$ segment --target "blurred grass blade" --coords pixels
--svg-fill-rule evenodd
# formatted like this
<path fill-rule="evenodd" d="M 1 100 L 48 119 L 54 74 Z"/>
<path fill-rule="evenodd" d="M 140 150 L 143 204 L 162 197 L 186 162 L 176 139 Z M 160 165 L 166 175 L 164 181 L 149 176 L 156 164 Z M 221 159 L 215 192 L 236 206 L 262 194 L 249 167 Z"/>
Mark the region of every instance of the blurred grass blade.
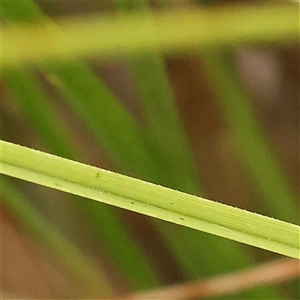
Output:
<path fill-rule="evenodd" d="M 220 107 L 224 113 L 230 125 L 237 143 L 244 156 L 253 176 L 256 180 L 261 192 L 262 197 L 270 212 L 274 217 L 282 219 L 286 221 L 297 222 L 299 217 L 296 205 L 298 201 L 297 195 L 291 188 L 286 176 L 281 171 L 279 165 L 262 133 L 256 117 L 250 105 L 250 100 L 243 88 L 234 67 L 232 56 L 211 49 L 210 51 L 202 52 L 201 57 L 206 67 L 209 80 L 213 89 L 218 97 Z"/>
<path fill-rule="evenodd" d="M 300 235 L 299 226 L 245 211 L 222 204 L 173 190 L 115 173 L 24 147 L 7 142 L 1 141 L 0 145 L 1 151 L 1 173 L 14 177 L 85 197 L 164 220 L 231 239 L 257 247 L 292 257 L 300 259 L 299 239 Z"/>
<path fill-rule="evenodd" d="M 112 297 L 114 293 L 108 281 L 105 277 L 95 265 L 95 262 L 90 261 L 76 246 L 66 239 L 55 225 L 48 222 L 29 202 L 22 194 L 1 175 L 0 179 L 1 183 L 1 202 L 13 212 L 17 216 L 19 217 L 19 221 L 33 236 L 44 244 L 51 247 L 51 251 L 55 253 L 75 278 L 79 280 L 80 284 L 84 283 L 86 289 L 85 298 L 89 295 L 95 297 L 100 295 L 103 297 Z"/>
<path fill-rule="evenodd" d="M 148 148 L 148 142 L 140 129 L 123 107 L 118 102 L 100 80 L 83 64 L 69 61 L 68 63 L 49 63 L 43 68 L 53 81 L 57 88 L 63 93 L 79 115 L 85 120 L 101 146 L 102 146 L 119 169 L 134 174 L 141 176 L 146 173 L 153 180 L 162 177 L 156 167 Z"/>
<path fill-rule="evenodd" d="M 162 12 L 158 14 L 145 17 L 145 15 L 138 12 L 122 16 L 91 16 L 60 21 L 58 26 L 46 22 L 25 27 L 10 26 L 5 24 L 2 31 L 2 66 L 17 65 L 28 63 L 38 63 L 44 60 L 56 57 L 63 60 L 76 57 L 105 58 L 118 55 L 141 53 L 146 50 L 155 50 L 171 54 L 177 54 L 192 49 L 214 45 L 231 46 L 254 42 L 274 43 L 287 44 L 298 41 L 299 33 L 298 9 L 296 4 L 284 5 L 265 5 L 252 6 L 238 5 L 234 9 L 226 10 L 222 8 L 210 10 L 208 9 L 178 10 Z M 7 6 L 6 1 L 1 4 Z"/>
<path fill-rule="evenodd" d="M 158 281 L 154 270 L 150 263 L 135 241 L 124 230 L 124 225 L 118 220 L 118 216 L 113 212 L 111 207 L 103 206 L 101 210 L 95 210 L 92 202 L 77 206 L 81 211 L 88 215 L 91 222 L 97 230 L 95 230 L 95 234 L 101 241 L 105 240 L 104 249 L 107 255 L 113 258 L 118 267 L 124 272 L 124 275 L 132 287 L 147 287 L 156 285 Z M 54 108 L 50 100 L 37 83 L 35 79 L 30 73 L 23 70 L 15 70 L 11 69 L 4 72 L 4 80 L 32 124 L 49 150 L 57 154 L 73 159 L 80 156 L 79 153 L 75 153 L 75 147 L 71 149 L 69 140 L 65 135 L 60 125 L 61 121 L 54 112 Z M 136 266 L 135 261 L 142 262 Z M 105 228 L 99 234 L 100 228 Z"/>
<path fill-rule="evenodd" d="M 128 57 L 128 64 L 136 84 L 144 114 L 147 135 L 151 137 L 160 151 L 160 160 L 166 165 L 161 169 L 168 179 L 166 186 L 189 193 L 199 195 L 199 186 L 195 166 L 189 145 L 175 106 L 173 93 L 166 72 L 162 55 L 157 51 L 146 51 L 145 53 Z M 223 260 L 227 261 L 227 271 L 248 266 L 251 260 L 249 255 L 238 245 L 229 240 L 221 240 L 209 235 L 183 227 L 175 227 L 170 224 L 163 224 L 154 220 L 155 227 L 169 248 L 187 278 L 192 278 L 224 272 Z M 137 2 L 127 1 L 114 1 L 121 13 L 128 10 L 137 9 L 139 13 L 148 16 L 152 13 L 148 7 L 148 2 L 142 0 Z M 265 288 L 264 290 L 247 292 L 242 296 L 246 298 L 261 298 L 262 296 L 273 299 L 278 297 L 275 290 Z M 214 252 L 209 251 L 214 248 Z"/>
<path fill-rule="evenodd" d="M 37 132 L 43 141 L 43 144 L 51 151 L 55 154 L 58 154 L 63 157 L 73 159 L 78 158 L 78 152 L 77 154 L 75 148 L 70 139 L 66 133 L 67 131 L 66 126 L 58 115 L 57 111 L 51 102 L 51 100 L 36 81 L 36 80 L 29 70 L 23 69 L 13 69 L 11 68 L 2 73 L 3 78 L 10 93 L 13 94 L 14 98 L 33 126 L 33 130 Z"/>
<path fill-rule="evenodd" d="M 135 81 L 139 94 L 145 117 L 147 130 L 147 134 L 156 145 L 160 151 L 162 157 L 161 161 L 165 162 L 166 166 L 163 169 L 170 182 L 168 186 L 176 188 L 182 191 L 193 193 L 199 193 L 195 165 L 185 134 L 174 104 L 174 100 L 171 88 L 168 82 L 167 76 L 164 67 L 164 62 L 158 53 L 148 53 L 138 58 L 129 58 L 130 68 L 134 76 Z M 181 170 L 180 174 L 177 170 Z"/>
<path fill-rule="evenodd" d="M 178 115 L 172 89 L 168 81 L 168 77 L 166 72 L 162 55 L 156 51 L 147 51 L 146 53 L 131 57 L 128 57 L 127 61 L 135 82 L 139 96 L 145 119 L 145 125 L 147 134 L 156 145 L 159 150 L 162 157 L 160 161 L 166 163 L 162 170 L 167 175 L 163 176 L 169 178 L 168 186 L 187 192 L 197 194 L 199 193 L 198 181 L 192 154 L 180 119 Z M 139 14 L 144 14 L 147 19 L 151 14 L 147 1 L 141 0 L 136 2 L 128 1 L 113 1 L 121 17 L 123 12 L 138 10 Z"/>

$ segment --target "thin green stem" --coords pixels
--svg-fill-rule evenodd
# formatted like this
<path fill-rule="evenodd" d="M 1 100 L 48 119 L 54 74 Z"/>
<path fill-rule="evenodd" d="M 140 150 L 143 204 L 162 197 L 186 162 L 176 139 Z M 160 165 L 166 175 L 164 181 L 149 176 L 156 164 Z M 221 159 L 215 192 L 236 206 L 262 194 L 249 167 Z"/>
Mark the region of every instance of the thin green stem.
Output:
<path fill-rule="evenodd" d="M 156 15 L 146 16 L 138 12 L 125 15 L 76 18 L 59 22 L 59 27 L 47 22 L 40 23 L 20 28 L 13 26 L 4 26 L 2 33 L 2 49 L 3 53 L 2 60 L 3 66 L 16 65 L 27 63 L 39 63 L 44 60 L 55 57 L 62 59 L 70 59 L 75 57 L 104 58 L 121 55 L 141 53 L 146 50 L 154 50 L 172 54 L 182 53 L 192 49 L 214 45 L 231 46 L 254 42 L 289 44 L 298 41 L 299 30 L 298 11 L 296 5 L 262 5 L 249 7 L 240 5 L 231 10 L 217 9 L 199 9 L 163 12 Z M 8 2 L 3 2 L 6 6 Z"/>
<path fill-rule="evenodd" d="M 30 70 L 22 69 L 15 69 L 11 68 L 2 73 L 5 82 L 9 93 L 12 94 L 15 101 L 25 114 L 25 115 L 30 121 L 33 126 L 33 128 L 39 135 L 42 139 L 45 146 L 54 153 L 67 158 L 74 159 L 79 156 L 67 133 L 68 131 L 65 124 L 61 118 L 59 118 L 58 112 L 54 106 L 51 99 L 45 92 L 37 82 L 37 80 Z"/>
<path fill-rule="evenodd" d="M 145 121 L 146 132 L 158 149 L 157 162 L 163 164 L 162 171 L 168 179 L 168 186 L 190 193 L 199 194 L 199 189 L 195 165 L 190 147 L 181 121 L 179 117 L 171 85 L 168 80 L 168 75 L 165 68 L 164 60 L 162 54 L 157 51 L 146 51 L 148 52 L 137 56 L 131 56 L 127 58 L 129 69 L 133 76 L 139 97 Z M 148 6 L 148 1 L 141 0 L 136 2 L 128 1 L 113 1 L 121 14 L 129 10 L 136 9 L 141 14 L 148 18 L 152 13 Z M 180 168 L 181 172 L 177 172 Z"/>
<path fill-rule="evenodd" d="M 280 168 L 278 161 L 272 152 L 271 148 L 263 134 L 252 107 L 250 99 L 245 91 L 235 70 L 232 55 L 227 55 L 217 50 L 211 49 L 200 54 L 206 67 L 209 80 L 213 89 L 217 95 L 220 107 L 232 129 L 236 142 L 242 153 L 253 177 L 256 181 L 264 201 L 273 215 L 286 221 L 296 222 L 298 218 L 296 205 L 298 201 L 298 197 L 291 187 L 285 175 Z"/>
<path fill-rule="evenodd" d="M 205 199 L 180 192 L 115 173 L 31 149 L 7 142 L 1 141 L 0 145 L 1 153 L 1 173 L 35 183 L 88 198 L 164 220 L 220 236 L 254 246 L 288 256 L 300 259 L 299 239 L 300 235 L 300 227 L 296 225 L 277 220 Z"/>

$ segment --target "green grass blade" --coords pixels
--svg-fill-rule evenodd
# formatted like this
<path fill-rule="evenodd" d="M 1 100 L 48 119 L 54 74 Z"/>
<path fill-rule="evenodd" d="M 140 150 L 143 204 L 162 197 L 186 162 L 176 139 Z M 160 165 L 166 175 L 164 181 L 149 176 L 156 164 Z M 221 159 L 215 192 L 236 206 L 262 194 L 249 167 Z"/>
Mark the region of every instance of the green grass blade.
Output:
<path fill-rule="evenodd" d="M 156 145 L 161 152 L 162 159 L 167 165 L 163 168 L 170 178 L 170 187 L 175 187 L 179 190 L 194 193 L 199 192 L 195 167 L 190 149 L 181 123 L 175 107 L 171 88 L 168 82 L 167 76 L 164 69 L 164 62 L 158 53 L 148 53 L 137 59 L 133 58 L 129 59 L 130 63 L 130 67 L 134 76 L 141 101 L 145 117 L 147 134 Z M 180 173 L 176 172 L 180 169 Z"/>
<path fill-rule="evenodd" d="M 112 297 L 114 293 L 108 281 L 98 268 L 95 266 L 95 262 L 90 261 L 84 254 L 69 241 L 67 240 L 56 226 L 50 223 L 30 204 L 28 200 L 24 198 L 24 195 L 20 192 L 1 175 L 1 202 L 12 212 L 19 217 L 19 222 L 30 232 L 32 236 L 48 246 L 50 246 L 52 251 L 58 256 L 63 265 L 67 266 L 69 270 L 75 279 L 79 280 L 80 284 L 84 283 L 86 290 L 85 296 L 95 297 L 100 295 L 104 297 Z"/>
<path fill-rule="evenodd" d="M 213 45 L 231 46 L 254 42 L 289 44 L 298 41 L 299 32 L 298 11 L 296 5 L 262 5 L 249 7 L 240 5 L 230 10 L 218 9 L 199 9 L 164 12 L 156 16 L 147 17 L 139 12 L 126 15 L 91 17 L 61 21 L 59 28 L 49 23 L 36 24 L 26 28 L 4 27 L 2 31 L 2 66 L 19 65 L 26 63 L 38 63 L 49 58 L 58 57 L 64 60 L 76 57 L 104 58 L 128 54 L 135 54 L 147 50 L 154 50 L 172 54 L 184 53 L 188 50 Z M 3 7 L 7 6 L 7 2 L 2 2 Z"/>
<path fill-rule="evenodd" d="M 144 135 L 137 125 L 125 110 L 112 95 L 100 80 L 84 65 L 78 62 L 69 62 L 67 63 L 50 63 L 45 66 L 46 73 L 51 76 L 55 77 L 57 86 L 63 93 L 79 115 L 86 121 L 99 143 L 105 150 L 120 170 L 125 170 L 130 173 L 140 175 L 147 174 L 148 178 L 161 178 L 159 171 L 155 166 L 152 155 L 149 152 L 148 143 Z"/>
<path fill-rule="evenodd" d="M 1 173 L 21 179 L 81 196 L 137 212 L 185 226 L 210 233 L 281 254 L 300 259 L 299 239 L 300 235 L 299 226 L 274 219 L 187 194 L 115 173 L 55 156 L 7 142 L 1 141 L 0 145 L 1 153 Z"/>
<path fill-rule="evenodd" d="M 117 216 L 113 213 L 110 207 L 105 206 L 100 210 L 94 210 L 92 203 L 80 205 L 79 209 L 87 214 L 89 218 L 96 228 L 95 234 L 99 239 L 99 228 L 107 228 L 101 234 L 101 240 L 105 236 L 105 248 L 107 255 L 113 257 L 119 268 L 125 273 L 124 275 L 129 282 L 131 286 L 142 287 L 154 286 L 158 283 L 155 271 L 139 247 L 129 235 L 125 233 L 123 224 L 119 221 Z M 13 92 L 35 129 L 37 129 L 43 141 L 49 149 L 55 153 L 71 158 L 80 156 L 69 146 L 68 139 L 64 136 L 63 127 L 58 126 L 59 122 L 50 101 L 28 72 L 17 70 L 11 70 L 4 73 L 4 78 L 11 92 Z M 136 266 L 135 261 L 142 262 Z M 119 242 L 122 241 L 122 246 Z"/>
<path fill-rule="evenodd" d="M 218 97 L 220 106 L 228 121 L 234 134 L 237 143 L 244 156 L 254 178 L 255 178 L 264 200 L 270 212 L 273 216 L 287 221 L 296 222 L 298 217 L 296 205 L 298 201 L 297 195 L 291 188 L 287 179 L 280 169 L 279 164 L 272 152 L 261 130 L 250 104 L 250 99 L 243 89 L 233 64 L 232 57 L 229 57 L 217 51 L 208 51 L 202 54 L 203 61 L 206 66 L 208 77 L 214 90 Z"/>
<path fill-rule="evenodd" d="M 67 134 L 66 135 L 67 130 L 65 125 L 58 115 L 57 111 L 51 102 L 51 100 L 45 93 L 29 70 L 13 69 L 9 69 L 2 73 L 3 79 L 10 93 L 13 94 L 15 102 L 17 102 L 33 126 L 33 129 L 42 137 L 43 143 L 47 148 L 55 154 L 68 158 L 73 159 L 78 157 L 78 155 Z"/>
<path fill-rule="evenodd" d="M 139 96 L 145 119 L 145 125 L 147 134 L 156 145 L 159 150 L 162 157 L 161 161 L 165 162 L 165 166 L 162 169 L 169 178 L 169 186 L 186 192 L 198 194 L 199 190 L 195 166 L 189 145 L 180 119 L 178 115 L 172 89 L 168 81 L 168 77 L 165 69 L 163 57 L 159 52 L 152 51 L 127 58 L 129 67 L 134 79 Z M 127 1 L 114 1 L 115 5 L 121 13 L 133 9 L 138 9 L 140 14 L 144 14 L 146 18 L 151 16 L 147 1 L 142 0 L 137 2 Z M 177 172 L 180 168 L 181 172 Z"/>

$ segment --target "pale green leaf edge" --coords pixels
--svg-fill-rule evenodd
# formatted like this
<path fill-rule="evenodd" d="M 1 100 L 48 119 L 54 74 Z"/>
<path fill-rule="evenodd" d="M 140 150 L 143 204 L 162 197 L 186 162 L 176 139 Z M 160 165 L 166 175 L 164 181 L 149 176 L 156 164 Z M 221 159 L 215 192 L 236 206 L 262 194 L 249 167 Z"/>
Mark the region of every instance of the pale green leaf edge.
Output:
<path fill-rule="evenodd" d="M 300 259 L 299 239 L 300 235 L 300 227 L 296 225 L 246 211 L 209 200 L 177 191 L 102 169 L 52 155 L 8 142 L 0 141 L 1 160 L 0 172 L 4 174 L 48 187 L 67 192 L 98 201 L 167 221 L 199 230 L 284 255 Z"/>

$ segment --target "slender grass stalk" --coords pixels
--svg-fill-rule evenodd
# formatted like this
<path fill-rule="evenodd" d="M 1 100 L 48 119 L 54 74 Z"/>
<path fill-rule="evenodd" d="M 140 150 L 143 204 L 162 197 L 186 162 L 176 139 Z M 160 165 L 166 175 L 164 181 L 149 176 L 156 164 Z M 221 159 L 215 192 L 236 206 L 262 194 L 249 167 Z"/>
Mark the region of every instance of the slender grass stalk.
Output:
<path fill-rule="evenodd" d="M 299 226 L 245 211 L 222 204 L 173 190 L 115 173 L 24 147 L 7 142 L 1 141 L 0 145 L 1 153 L 1 173 L 21 179 L 102 202 L 122 208 L 145 214 L 149 216 L 210 233 L 264 249 L 292 257 L 300 259 L 299 239 L 300 235 Z"/>
<path fill-rule="evenodd" d="M 6 25 L 2 31 L 2 66 L 19 65 L 26 63 L 38 63 L 46 59 L 57 57 L 63 60 L 75 57 L 86 57 L 102 59 L 109 57 L 127 54 L 138 54 L 145 50 L 153 50 L 175 54 L 181 53 L 199 47 L 206 47 L 212 45 L 231 46 L 254 42 L 288 44 L 298 41 L 299 26 L 298 21 L 298 11 L 295 4 L 283 5 L 236 6 L 235 9 L 227 10 L 219 9 L 209 10 L 199 9 L 164 12 L 146 17 L 138 12 L 122 16 L 94 17 L 61 20 L 58 27 L 48 22 L 43 22 L 39 24 L 19 27 Z M 3 2 L 3 6 L 7 6 L 7 2 Z"/>
<path fill-rule="evenodd" d="M 119 170 L 127 171 L 130 174 L 137 174 L 141 176 L 146 173 L 151 180 L 156 180 L 163 179 L 156 165 L 149 149 L 150 144 L 141 130 L 133 119 L 100 80 L 89 70 L 87 66 L 79 62 L 69 62 L 65 63 L 47 63 L 43 69 L 49 75 L 55 79 L 54 83 L 72 105 L 76 111 L 87 123 L 99 143 L 106 151 Z"/>
<path fill-rule="evenodd" d="M 149 51 L 148 52 L 137 56 L 127 57 L 128 65 L 134 80 L 140 100 L 145 121 L 146 133 L 159 149 L 161 158 L 158 159 L 158 163 L 164 163 L 162 170 L 169 179 L 168 186 L 187 192 L 192 193 L 199 194 L 199 190 L 197 177 L 194 160 L 180 119 L 178 114 L 172 89 L 168 80 L 168 76 L 165 69 L 163 57 L 158 51 Z M 115 5 L 119 10 L 117 12 L 123 13 L 129 10 L 137 9 L 140 14 L 144 14 L 147 19 L 152 14 L 148 6 L 148 2 L 142 0 L 137 2 L 127 1 L 114 1 Z M 181 173 L 177 173 L 178 169 L 180 169 Z"/>
<path fill-rule="evenodd" d="M 141 57 L 128 59 L 129 63 L 139 94 L 145 118 L 146 126 L 146 133 L 156 145 L 159 150 L 160 159 L 158 163 L 164 164 L 161 168 L 165 174 L 168 174 L 169 182 L 168 186 L 177 188 L 182 191 L 199 194 L 199 189 L 197 181 L 197 177 L 192 155 L 181 123 L 175 106 L 172 90 L 168 82 L 167 74 L 164 69 L 164 63 L 162 57 L 156 52 L 146 54 Z M 177 169 L 182 170 L 178 175 Z"/>
<path fill-rule="evenodd" d="M 258 186 L 263 197 L 264 202 L 273 216 L 291 222 L 297 222 L 298 216 L 296 205 L 298 201 L 298 197 L 291 187 L 286 177 L 281 170 L 278 161 L 274 156 L 262 132 L 252 107 L 248 96 L 243 87 L 235 70 L 232 57 L 216 50 L 209 50 L 211 51 L 202 52 L 201 57 L 206 67 L 207 74 L 213 88 L 218 97 L 220 107 L 232 129 L 236 142 L 244 156 L 245 160 L 248 165 L 252 175 L 256 180 Z"/>
<path fill-rule="evenodd" d="M 11 68 L 2 75 L 10 94 L 13 94 L 14 98 L 33 126 L 33 129 L 42 137 L 43 143 L 47 148 L 55 154 L 58 154 L 66 158 L 75 159 L 79 157 L 75 145 L 72 144 L 68 135 L 67 136 L 66 124 L 58 116 L 56 108 L 52 105 L 51 100 L 37 82 L 30 70 L 22 69 L 15 69 Z"/>

